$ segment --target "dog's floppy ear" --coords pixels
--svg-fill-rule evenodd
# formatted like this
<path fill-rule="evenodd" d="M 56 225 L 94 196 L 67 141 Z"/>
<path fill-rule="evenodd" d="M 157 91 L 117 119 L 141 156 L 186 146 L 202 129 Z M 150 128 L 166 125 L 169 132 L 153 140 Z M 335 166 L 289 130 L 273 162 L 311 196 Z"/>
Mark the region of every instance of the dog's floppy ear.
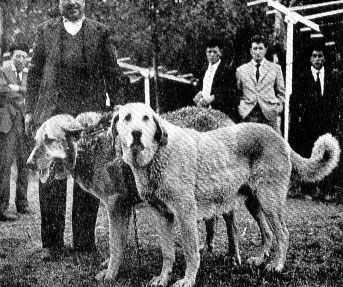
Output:
<path fill-rule="evenodd" d="M 166 130 L 163 126 L 161 122 L 159 121 L 157 117 L 153 116 L 153 119 L 155 123 L 156 127 L 156 131 L 154 137 L 154 139 L 158 142 L 161 147 L 166 146 L 168 142 L 168 134 Z"/>
<path fill-rule="evenodd" d="M 109 134 L 114 140 L 118 135 L 118 133 L 116 129 L 116 123 L 118 122 L 119 118 L 119 109 L 123 106 L 121 105 L 116 105 L 113 110 L 113 114 L 111 122 L 111 125 L 109 130 Z"/>
<path fill-rule="evenodd" d="M 118 141 L 119 140 L 117 136 L 118 136 L 118 132 L 116 128 L 116 123 L 117 123 L 119 119 L 119 114 L 117 109 L 113 114 L 113 119 L 112 117 L 111 125 L 107 133 L 108 137 L 110 138 L 112 142 L 111 149 L 111 155 L 114 157 L 121 153 L 118 153 L 118 149 L 120 146 L 120 144 L 116 144 Z"/>
<path fill-rule="evenodd" d="M 118 136 L 118 132 L 116 128 L 116 123 L 118 122 L 119 118 L 119 114 L 117 113 L 113 115 L 110 131 L 111 135 L 114 139 Z"/>

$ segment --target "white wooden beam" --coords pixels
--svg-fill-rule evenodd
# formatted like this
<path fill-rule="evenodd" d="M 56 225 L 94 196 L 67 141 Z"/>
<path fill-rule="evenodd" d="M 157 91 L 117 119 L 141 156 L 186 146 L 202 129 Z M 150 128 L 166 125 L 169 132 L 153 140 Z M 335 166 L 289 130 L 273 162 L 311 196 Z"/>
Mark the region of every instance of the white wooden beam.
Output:
<path fill-rule="evenodd" d="M 154 71 L 147 68 L 144 68 L 130 64 L 120 61 L 118 61 L 118 65 L 122 68 L 124 68 L 130 70 L 136 71 L 142 74 L 143 77 L 153 77 L 154 75 Z M 187 84 L 191 84 L 191 81 L 188 80 L 181 77 L 173 76 L 175 75 L 170 75 L 163 73 L 159 72 L 158 76 L 161 78 L 163 78 L 178 82 Z"/>
<path fill-rule="evenodd" d="M 299 11 L 313 9 L 329 6 L 337 5 L 339 4 L 343 4 L 343 0 L 338 0 L 340 1 L 333 1 L 321 3 L 315 4 L 311 4 L 299 6 L 292 7 L 288 8 L 293 11 Z"/>
<path fill-rule="evenodd" d="M 321 18 L 327 17 L 339 14 L 343 14 L 343 9 L 338 9 L 338 10 L 323 12 L 324 13 L 319 13 L 311 15 L 305 16 L 304 17 L 309 20 Z"/>
<path fill-rule="evenodd" d="M 323 38 L 324 37 L 323 34 L 312 34 L 311 33 L 310 38 Z"/>
<path fill-rule="evenodd" d="M 303 32 L 310 32 L 311 30 L 311 28 L 307 27 L 304 27 L 300 28 L 300 31 Z"/>
<path fill-rule="evenodd" d="M 120 58 L 116 60 L 118 61 L 122 61 L 120 62 L 127 61 L 128 61 L 132 58 L 128 57 L 123 57 L 125 58 Z"/>
<path fill-rule="evenodd" d="M 185 78 L 193 77 L 193 73 L 187 73 L 189 74 L 180 75 L 180 77 Z"/>
<path fill-rule="evenodd" d="M 268 0 L 257 0 L 253 1 L 249 2 L 248 1 L 247 6 L 251 6 L 259 4 L 268 2 Z"/>
<path fill-rule="evenodd" d="M 336 44 L 335 41 L 329 41 L 331 42 L 327 42 L 326 41 L 325 46 L 334 46 Z"/>
<path fill-rule="evenodd" d="M 309 27 L 318 32 L 320 32 L 320 30 L 319 25 L 307 19 L 301 15 L 297 13 L 292 11 L 283 5 L 277 2 L 272 0 L 268 0 L 268 6 L 270 6 L 278 10 L 283 13 L 291 19 L 295 19 L 293 20 L 300 22 L 305 25 Z"/>
<path fill-rule="evenodd" d="M 320 32 L 320 30 L 319 25 L 313 22 L 299 14 L 291 10 L 285 6 L 273 0 L 255 0 L 257 1 L 252 1 L 247 3 L 248 6 L 251 6 L 263 3 L 267 3 L 268 5 L 281 12 L 285 14 L 289 19 L 291 21 L 295 24 L 298 22 L 300 22 L 318 32 Z"/>

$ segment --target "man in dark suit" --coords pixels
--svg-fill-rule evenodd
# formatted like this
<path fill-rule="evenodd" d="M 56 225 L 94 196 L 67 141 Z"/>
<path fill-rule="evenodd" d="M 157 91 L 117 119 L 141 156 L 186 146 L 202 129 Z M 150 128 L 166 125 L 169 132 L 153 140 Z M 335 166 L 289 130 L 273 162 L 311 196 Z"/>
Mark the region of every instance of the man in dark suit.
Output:
<path fill-rule="evenodd" d="M 330 73 L 324 66 L 325 61 L 324 48 L 324 44 L 314 44 L 310 50 L 310 66 L 306 70 L 301 72 L 300 75 L 296 75 L 296 80 L 294 84 L 293 93 L 290 99 L 290 113 L 291 117 L 290 134 L 289 140 L 292 147 L 296 151 L 301 155 L 305 157 L 310 157 L 313 145 L 319 136 L 329 132 L 335 135 L 337 129 L 338 115 L 337 101 L 340 84 L 337 77 Z M 320 185 L 323 187 L 333 178 L 330 177 Z M 309 186 L 310 185 L 305 185 L 305 189 Z M 313 189 L 312 184 L 309 188 Z"/>
<path fill-rule="evenodd" d="M 193 100 L 198 106 L 209 107 L 220 110 L 228 115 L 233 121 L 237 121 L 237 111 L 238 103 L 235 92 L 235 77 L 234 70 L 222 58 L 223 47 L 221 41 L 214 39 L 210 39 L 206 45 L 206 53 L 208 64 L 205 70 L 201 74 L 200 80 L 197 86 L 201 89 L 196 95 Z"/>
<path fill-rule="evenodd" d="M 26 162 L 28 158 L 28 141 L 24 131 L 24 103 L 26 92 L 27 70 L 26 66 L 29 49 L 25 44 L 11 46 L 10 50 L 11 60 L 9 64 L 0 69 L 0 221 L 15 220 L 17 217 L 7 211 L 10 197 L 10 188 L 11 166 L 16 157 L 17 168 L 16 191 L 15 203 L 17 208 L 17 213 L 27 214 L 32 212 L 28 209 L 27 190 L 28 183 L 27 176 Z"/>
<path fill-rule="evenodd" d="M 255 122 L 267 124 L 273 128 L 278 132 L 281 133 L 280 126 L 280 115 L 283 109 L 283 105 L 285 98 L 285 89 L 282 71 L 280 66 L 265 59 L 267 44 L 266 39 L 258 34 L 251 39 L 250 53 L 253 60 L 237 68 L 236 74 L 237 80 L 237 87 L 240 94 L 240 103 L 238 109 L 242 121 L 247 122 Z"/>
<path fill-rule="evenodd" d="M 305 157 L 310 157 L 313 144 L 319 136 L 328 132 L 335 134 L 337 123 L 337 99 L 335 91 L 338 91 L 338 81 L 330 72 L 325 69 L 324 65 L 325 61 L 324 48 L 321 45 L 311 48 L 310 67 L 297 76 L 294 84 L 293 93 L 291 97 L 290 107 L 291 117 L 290 142 L 295 150 Z"/>
<path fill-rule="evenodd" d="M 27 134 L 31 132 L 33 126 L 36 128 L 53 115 L 65 113 L 75 116 L 83 112 L 105 110 L 107 92 L 112 106 L 116 104 L 122 105 L 129 79 L 124 77 L 117 63 L 115 52 L 109 30 L 105 25 L 84 17 L 85 0 L 60 0 L 60 7 L 61 17 L 47 21 L 38 27 L 28 79 L 28 93 L 26 105 L 26 116 L 25 121 Z M 49 259 L 60 253 L 64 248 L 63 234 L 65 225 L 66 199 L 67 180 L 48 180 L 46 184 L 40 183 L 39 190 L 41 213 L 42 259 Z M 99 202 L 94 196 L 84 192 L 75 182 L 73 192 L 73 202 L 72 221 L 74 249 L 78 251 L 92 252 L 96 250 L 94 233 Z"/>

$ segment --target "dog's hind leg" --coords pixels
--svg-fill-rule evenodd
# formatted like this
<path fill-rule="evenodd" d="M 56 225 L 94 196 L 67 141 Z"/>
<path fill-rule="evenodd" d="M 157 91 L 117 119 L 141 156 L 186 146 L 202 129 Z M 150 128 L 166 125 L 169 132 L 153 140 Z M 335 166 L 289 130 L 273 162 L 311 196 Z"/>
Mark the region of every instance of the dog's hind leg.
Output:
<path fill-rule="evenodd" d="M 150 281 L 149 285 L 154 287 L 161 286 L 167 286 L 169 282 L 172 271 L 173 265 L 175 261 L 175 255 L 174 238 L 173 233 L 174 235 L 174 217 L 168 217 L 163 216 L 159 211 L 154 210 L 156 215 L 157 228 L 156 229 L 159 238 L 162 251 L 163 263 L 162 269 L 160 275 L 155 277 Z"/>
<path fill-rule="evenodd" d="M 245 204 L 247 209 L 258 224 L 260 230 L 262 241 L 262 253 L 258 256 L 249 258 L 249 263 L 258 266 L 262 265 L 269 256 L 272 245 L 273 233 L 265 216 L 261 209 L 261 205 L 256 196 L 249 195 L 245 201 Z"/>
<path fill-rule="evenodd" d="M 223 216 L 224 219 L 226 224 L 228 241 L 228 245 L 230 260 L 232 260 L 232 264 L 237 265 L 241 265 L 241 258 L 239 249 L 238 232 L 237 219 L 236 221 L 235 213 L 232 209 L 229 213 L 224 213 Z"/>
<path fill-rule="evenodd" d="M 283 206 L 284 202 L 277 201 L 278 196 L 275 193 L 279 191 L 274 191 L 274 197 L 275 198 L 268 202 L 268 199 L 260 200 L 262 213 L 264 214 L 271 228 L 274 232 L 276 239 L 276 250 L 275 257 L 273 261 L 267 264 L 266 269 L 272 271 L 281 272 L 284 267 L 289 241 L 289 233 L 285 223 L 283 219 Z"/>
<path fill-rule="evenodd" d="M 114 282 L 116 276 L 119 268 L 123 260 L 124 252 L 124 246 L 127 240 L 128 228 L 131 212 L 131 206 L 125 205 L 127 204 L 122 204 L 122 199 L 121 201 L 116 195 L 112 202 L 108 203 L 106 207 L 108 216 L 109 224 L 109 237 L 110 257 L 108 261 L 108 265 L 107 269 L 99 273 L 96 277 L 96 281 L 110 283 Z"/>

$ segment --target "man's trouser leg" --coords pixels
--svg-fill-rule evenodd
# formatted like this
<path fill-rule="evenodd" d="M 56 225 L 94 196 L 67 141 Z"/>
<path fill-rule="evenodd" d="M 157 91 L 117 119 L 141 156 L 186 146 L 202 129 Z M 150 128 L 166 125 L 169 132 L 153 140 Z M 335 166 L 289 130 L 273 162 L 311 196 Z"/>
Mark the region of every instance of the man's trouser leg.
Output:
<path fill-rule="evenodd" d="M 25 134 L 24 129 L 24 118 L 22 114 L 18 114 L 15 121 L 16 139 L 16 145 L 15 145 L 17 165 L 17 174 L 16 197 L 16 201 L 15 199 L 17 210 L 29 207 L 28 206 L 27 192 L 28 184 L 28 170 L 26 167 L 26 162 L 28 158 L 29 154 L 29 143 Z"/>
<path fill-rule="evenodd" d="M 13 161 L 14 153 L 15 133 L 13 127 L 7 134 L 0 132 L 0 213 L 4 212 L 8 209 L 10 197 L 10 188 L 11 170 L 11 166 Z"/>
<path fill-rule="evenodd" d="M 66 201 L 67 179 L 59 180 L 54 179 L 50 180 L 48 180 L 45 184 L 39 183 L 39 193 L 41 216 L 41 230 L 42 244 L 43 248 L 52 248 L 61 249 L 64 245 L 64 235 L 65 223 L 66 205 Z"/>
<path fill-rule="evenodd" d="M 95 227 L 96 223 L 99 204 L 99 199 L 81 189 L 77 183 L 74 183 L 73 196 L 72 224 L 73 232 L 73 241 L 75 250 L 82 251 L 91 252 L 96 250 L 95 241 Z"/>

